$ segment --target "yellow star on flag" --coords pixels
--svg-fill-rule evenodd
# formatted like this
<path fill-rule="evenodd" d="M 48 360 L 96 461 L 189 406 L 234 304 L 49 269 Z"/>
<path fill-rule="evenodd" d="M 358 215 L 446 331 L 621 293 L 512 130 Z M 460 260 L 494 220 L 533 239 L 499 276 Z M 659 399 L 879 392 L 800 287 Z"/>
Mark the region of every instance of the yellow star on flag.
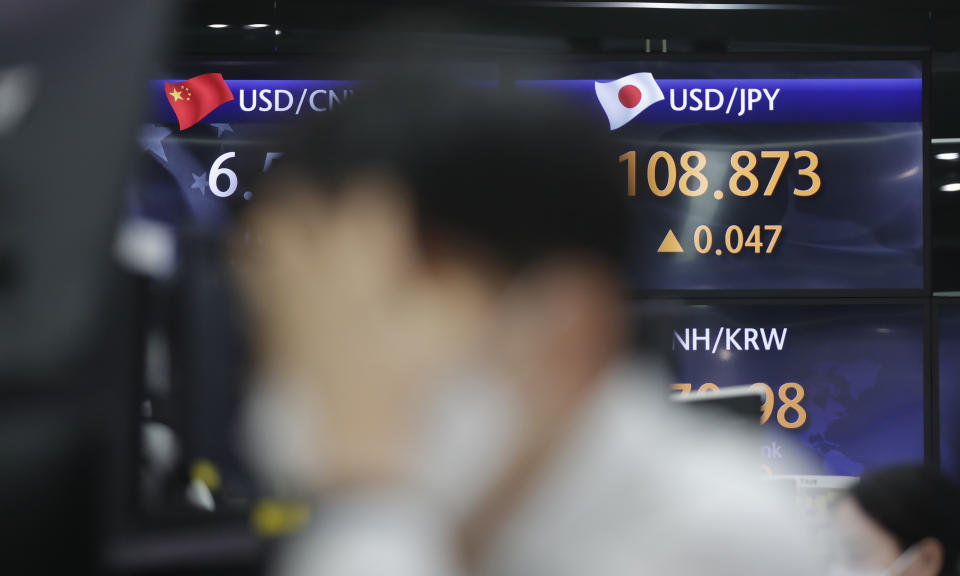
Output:
<path fill-rule="evenodd" d="M 174 99 L 174 101 L 182 100 L 181 92 L 179 90 L 175 89 L 169 93 Z"/>

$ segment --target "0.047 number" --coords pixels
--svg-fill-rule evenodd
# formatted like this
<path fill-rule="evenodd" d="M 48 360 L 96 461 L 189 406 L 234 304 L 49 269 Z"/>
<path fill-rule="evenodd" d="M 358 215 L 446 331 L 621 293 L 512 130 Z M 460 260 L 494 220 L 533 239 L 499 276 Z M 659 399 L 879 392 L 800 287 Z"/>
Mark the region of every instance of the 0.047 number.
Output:
<path fill-rule="evenodd" d="M 739 254 L 745 249 L 752 249 L 756 254 L 760 254 L 765 245 L 767 247 L 765 253 L 772 254 L 782 233 L 783 225 L 755 225 L 746 233 L 740 226 L 730 225 L 723 233 L 723 242 L 727 253 L 734 254 Z M 707 254 L 712 250 L 714 243 L 713 234 L 709 226 L 701 225 L 696 228 L 694 234 L 694 247 L 701 254 Z M 770 233 L 770 240 L 765 244 L 762 238 L 762 233 Z M 718 250 L 718 255 L 723 251 Z"/>

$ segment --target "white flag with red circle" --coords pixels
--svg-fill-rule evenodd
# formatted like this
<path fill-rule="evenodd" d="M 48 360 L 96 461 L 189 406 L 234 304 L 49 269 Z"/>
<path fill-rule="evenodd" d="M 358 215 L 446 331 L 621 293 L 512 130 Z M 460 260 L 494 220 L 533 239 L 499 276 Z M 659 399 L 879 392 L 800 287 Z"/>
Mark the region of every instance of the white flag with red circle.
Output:
<path fill-rule="evenodd" d="M 606 82 L 595 82 L 595 89 L 598 99 L 608 118 L 611 130 L 617 129 L 631 121 L 641 112 L 650 106 L 664 99 L 663 94 L 653 77 L 651 73 L 643 72 L 629 75 L 614 81 Z"/>

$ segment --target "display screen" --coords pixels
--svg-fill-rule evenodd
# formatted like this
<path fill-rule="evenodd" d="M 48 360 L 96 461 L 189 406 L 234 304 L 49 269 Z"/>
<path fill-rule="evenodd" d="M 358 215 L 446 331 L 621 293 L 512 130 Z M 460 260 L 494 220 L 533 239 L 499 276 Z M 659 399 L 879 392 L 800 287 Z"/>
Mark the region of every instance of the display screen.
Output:
<path fill-rule="evenodd" d="M 247 66 L 238 71 L 227 65 L 209 64 L 198 75 L 184 74 L 179 78 L 153 81 L 150 86 L 149 123 L 142 127 L 139 141 L 145 157 L 128 202 L 128 217 L 152 219 L 179 227 L 187 226 L 207 232 L 217 232 L 231 222 L 231 215 L 239 204 L 252 200 L 256 181 L 283 157 L 282 144 L 288 127 L 334 111 L 347 104 L 356 91 L 362 89 L 362 81 L 348 79 L 384 72 L 371 65 L 339 70 L 329 78 L 302 79 L 303 69 L 285 69 L 278 65 Z M 495 90 L 499 87 L 498 68 L 491 63 L 458 63 L 449 73 L 463 83 L 479 90 Z M 218 67 L 230 71 L 217 74 Z"/>
<path fill-rule="evenodd" d="M 937 324 L 937 331 L 939 339 L 938 359 L 940 442 L 940 456 L 942 468 L 956 478 L 960 478 L 960 413 L 960 303 L 949 302 L 938 305 Z"/>
<path fill-rule="evenodd" d="M 631 226 L 629 281 L 634 292 L 712 297 L 719 291 L 781 291 L 805 295 L 817 290 L 904 290 L 904 296 L 918 296 L 925 287 L 923 67 L 918 61 L 726 61 L 647 60 L 520 65 L 510 68 L 510 83 L 518 92 L 548 94 L 566 100 L 618 144 L 607 168 L 620 175 Z M 636 324 L 672 364 L 675 380 L 658 384 L 679 394 L 747 384 L 769 392 L 760 414 L 765 439 L 757 448 L 757 459 L 768 473 L 857 476 L 875 467 L 924 458 L 925 306 L 915 301 L 837 304 L 728 302 L 649 307 L 636 299 Z M 256 75 L 204 75 L 152 82 L 152 116 L 139 137 L 145 159 L 129 196 L 128 216 L 214 233 L 227 229 L 238 206 L 253 199 L 255 181 L 283 160 L 282 127 L 344 107 L 363 84 L 333 75 L 330 80 L 258 79 Z M 960 309 L 941 317 L 940 395 L 942 406 L 960 399 L 950 384 L 960 377 L 947 346 L 960 347 Z M 943 462 L 957 468 L 951 424 L 941 408 Z M 473 76 L 479 90 L 508 83 L 489 65 Z M 198 455 L 215 458 L 216 448 Z"/>
<path fill-rule="evenodd" d="M 746 305 L 733 303 L 712 305 L 637 305 L 636 317 L 639 331 L 655 331 L 646 337 L 659 342 L 658 351 L 671 360 L 675 381 L 661 383 L 680 394 L 739 385 L 755 386 L 769 392 L 760 415 L 766 439 L 757 454 L 770 474 L 817 474 L 857 476 L 869 469 L 899 462 L 922 462 L 924 457 L 924 306 L 920 304 L 768 304 Z"/>
<path fill-rule="evenodd" d="M 192 226 L 209 231 L 216 231 L 228 224 L 237 203 L 252 200 L 252 185 L 283 156 L 279 144 L 283 124 L 335 110 L 349 100 L 357 83 L 339 80 L 225 80 L 231 99 L 217 106 L 191 126 L 181 129 L 176 107 L 192 105 L 186 100 L 189 83 L 156 81 L 151 84 L 151 106 L 153 122 L 141 128 L 140 146 L 148 157 L 142 164 L 140 174 L 129 203 L 129 216 L 147 218 L 178 226 Z M 167 95 L 174 90 L 181 96 L 171 102 Z M 189 92 L 193 95 L 205 88 L 202 84 Z"/>
<path fill-rule="evenodd" d="M 644 61 L 640 62 L 543 64 L 517 70 L 517 91 L 549 93 L 567 100 L 590 121 L 606 128 L 619 147 L 618 157 L 610 158 L 610 170 L 620 171 L 633 225 L 631 283 L 635 290 L 699 290 L 920 289 L 924 287 L 922 65 L 912 61 L 830 62 L 728 62 Z"/>

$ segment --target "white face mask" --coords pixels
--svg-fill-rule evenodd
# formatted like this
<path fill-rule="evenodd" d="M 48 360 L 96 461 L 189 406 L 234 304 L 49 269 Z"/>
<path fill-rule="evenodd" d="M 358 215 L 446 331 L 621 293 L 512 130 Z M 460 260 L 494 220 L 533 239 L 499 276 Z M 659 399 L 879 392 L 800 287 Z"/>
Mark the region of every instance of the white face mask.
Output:
<path fill-rule="evenodd" d="M 522 421 L 515 387 L 505 378 L 483 369 L 463 370 L 442 387 L 443 391 L 428 408 L 416 449 L 416 462 L 413 481 L 416 486 L 456 518 L 475 510 L 502 480 L 515 458 L 520 440 Z"/>
<path fill-rule="evenodd" d="M 917 555 L 917 548 L 915 544 L 900 554 L 886 569 L 868 569 L 854 568 L 841 565 L 836 565 L 832 566 L 829 572 L 830 576 L 900 576 L 911 564 Z"/>
<path fill-rule="evenodd" d="M 317 438 L 315 416 L 311 417 L 309 410 L 310 403 L 299 397 L 290 386 L 254 386 L 244 401 L 240 421 L 239 440 L 245 460 L 261 482 L 265 483 L 272 492 L 279 495 L 295 495 L 303 491 L 311 472 L 318 470 L 321 456 L 313 444 Z"/>
<path fill-rule="evenodd" d="M 438 386 L 441 391 L 428 405 L 413 450 L 414 462 L 411 481 L 414 487 L 449 514 L 458 517 L 468 513 L 481 503 L 499 483 L 515 458 L 521 426 L 515 388 L 507 380 L 483 369 L 464 369 Z M 255 386 L 246 399 L 241 420 L 240 439 L 247 463 L 273 493 L 292 495 L 304 492 L 306 479 L 322 471 L 323 454 L 316 445 L 318 416 L 309 412 L 310 403 L 299 397 L 292 386 Z"/>

